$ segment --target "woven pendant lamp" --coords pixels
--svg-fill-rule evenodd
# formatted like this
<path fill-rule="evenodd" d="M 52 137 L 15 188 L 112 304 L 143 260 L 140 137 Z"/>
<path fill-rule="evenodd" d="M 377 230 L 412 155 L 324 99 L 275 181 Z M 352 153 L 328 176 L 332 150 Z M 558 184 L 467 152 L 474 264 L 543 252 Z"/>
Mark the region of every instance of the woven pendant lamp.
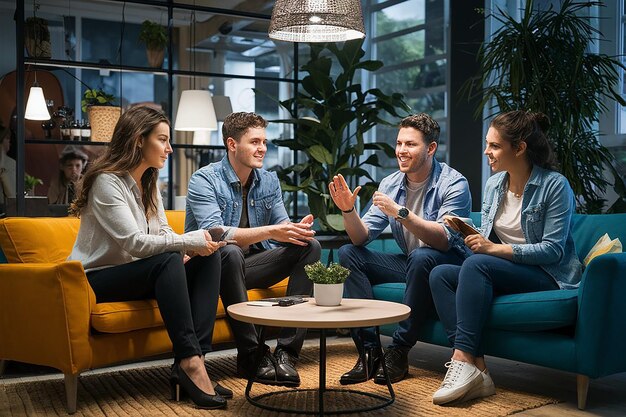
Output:
<path fill-rule="evenodd" d="M 272 14 L 269 31 L 269 37 L 276 40 L 295 42 L 340 42 L 354 39 L 365 38 L 365 33 L 360 0 L 276 0 Z"/>

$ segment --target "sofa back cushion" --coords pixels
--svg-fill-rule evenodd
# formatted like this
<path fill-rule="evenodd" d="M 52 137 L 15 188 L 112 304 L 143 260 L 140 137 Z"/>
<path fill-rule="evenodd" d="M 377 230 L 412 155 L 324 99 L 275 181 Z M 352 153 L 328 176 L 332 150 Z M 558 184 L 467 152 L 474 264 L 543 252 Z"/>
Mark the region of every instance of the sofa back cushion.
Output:
<path fill-rule="evenodd" d="M 52 218 L 30 218 L 15 217 L 3 219 L 0 223 L 0 245 L 9 263 L 58 263 L 66 260 L 70 253 L 78 232 L 80 221 L 75 217 Z"/>
<path fill-rule="evenodd" d="M 606 214 L 588 215 L 575 214 L 573 218 L 573 236 L 577 252 L 581 260 L 584 258 L 593 246 L 603 234 L 608 233 L 611 239 L 619 238 L 622 244 L 626 244 L 626 214 Z"/>
<path fill-rule="evenodd" d="M 9 263 L 57 263 L 65 261 L 70 254 L 80 226 L 80 220 L 74 217 L 50 218 L 11 217 L 0 220 L 0 246 L 4 255 Z M 182 233 L 184 226 L 185 211 L 166 211 L 168 222 L 175 232 Z"/>

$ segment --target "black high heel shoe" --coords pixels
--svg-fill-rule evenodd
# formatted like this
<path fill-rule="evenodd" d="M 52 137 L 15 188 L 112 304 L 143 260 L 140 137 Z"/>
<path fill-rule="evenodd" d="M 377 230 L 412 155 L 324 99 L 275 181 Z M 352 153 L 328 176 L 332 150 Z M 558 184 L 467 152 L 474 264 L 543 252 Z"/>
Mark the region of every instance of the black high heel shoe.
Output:
<path fill-rule="evenodd" d="M 220 395 L 226 399 L 232 399 L 234 395 L 232 390 L 228 388 L 223 386 L 218 382 L 212 380 L 212 385 L 215 392 Z M 172 372 L 170 378 L 170 384 L 172 385 L 178 381 L 172 382 L 174 379 L 174 366 L 178 366 L 179 362 L 175 361 L 172 367 Z M 205 361 L 205 368 L 208 375 L 210 371 L 207 363 Z M 175 401 L 175 393 L 171 393 L 171 399 Z M 177 374 L 176 377 L 177 379 Z"/>
<path fill-rule="evenodd" d="M 206 393 L 197 387 L 185 372 L 178 364 L 174 364 L 172 368 L 172 373 L 170 377 L 171 398 L 174 400 L 179 401 L 182 393 L 187 393 L 192 401 L 197 407 L 205 409 L 214 409 L 226 407 L 227 401 L 220 394 L 210 395 Z"/>

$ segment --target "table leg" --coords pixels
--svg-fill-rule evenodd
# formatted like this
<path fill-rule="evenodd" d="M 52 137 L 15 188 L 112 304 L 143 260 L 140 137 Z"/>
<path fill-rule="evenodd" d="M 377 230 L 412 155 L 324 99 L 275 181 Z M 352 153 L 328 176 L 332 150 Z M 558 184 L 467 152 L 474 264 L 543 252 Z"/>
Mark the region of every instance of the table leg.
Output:
<path fill-rule="evenodd" d="M 256 356 L 254 363 L 253 371 L 250 373 L 245 392 L 245 397 L 251 402 L 250 392 L 253 384 L 256 377 L 256 371 L 258 368 L 265 353 L 265 326 L 259 326 L 259 344 L 257 349 Z"/>
<path fill-rule="evenodd" d="M 251 375 L 245 391 L 245 396 L 248 401 L 255 406 L 267 410 L 285 413 L 291 413 L 323 416 L 327 414 L 348 414 L 371 411 L 385 407 L 391 404 L 395 401 L 395 393 L 391 384 L 387 370 L 383 361 L 383 370 L 385 374 L 388 389 L 390 394 L 390 399 L 377 394 L 349 389 L 326 389 L 326 363 L 327 359 L 326 334 L 326 329 L 320 329 L 319 380 L 318 389 L 292 389 L 280 391 L 275 391 L 252 397 L 250 395 L 251 388 L 255 379 L 255 375 Z M 264 404 L 259 401 L 272 396 L 297 392 L 312 392 L 317 391 L 318 395 L 318 409 L 314 411 L 294 409 L 290 409 Z M 324 396 L 326 392 L 338 392 L 349 393 L 377 399 L 382 402 L 373 406 L 352 409 L 344 409 L 325 411 L 324 404 Z M 259 350 L 257 351 L 256 364 L 257 369 L 260 363 L 264 353 L 264 327 L 259 325 Z M 379 328 L 376 326 L 376 332 L 378 343 L 378 348 L 382 353 Z"/>
<path fill-rule="evenodd" d="M 376 337 L 378 344 L 377 349 L 379 350 L 379 354 L 381 358 L 381 365 L 383 369 L 383 374 L 384 372 L 386 383 L 390 394 L 390 398 L 389 405 L 395 401 L 395 393 L 391 383 L 388 371 L 385 362 L 383 354 L 382 345 L 380 338 L 380 333 L 379 326 L 376 326 L 375 329 L 376 333 Z"/>
<path fill-rule="evenodd" d="M 320 349 L 319 380 L 319 388 L 318 393 L 319 405 L 318 409 L 320 417 L 324 415 L 324 395 L 326 391 L 326 351 L 326 329 L 320 329 Z"/>

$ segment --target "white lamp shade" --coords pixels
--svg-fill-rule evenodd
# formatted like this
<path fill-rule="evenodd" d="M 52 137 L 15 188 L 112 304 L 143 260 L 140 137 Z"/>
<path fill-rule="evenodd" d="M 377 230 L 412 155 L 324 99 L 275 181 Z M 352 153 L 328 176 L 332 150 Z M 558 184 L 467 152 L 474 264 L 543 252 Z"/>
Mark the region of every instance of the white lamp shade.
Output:
<path fill-rule="evenodd" d="M 215 112 L 211 97 L 210 92 L 206 90 L 186 90 L 182 92 L 176 116 L 174 129 L 178 131 L 190 131 L 217 130 L 217 121 Z"/>
<path fill-rule="evenodd" d="M 37 86 L 30 87 L 30 91 L 26 106 L 25 115 L 25 119 L 32 120 L 49 120 L 51 117 L 48 110 L 44 96 L 42 88 Z"/>

